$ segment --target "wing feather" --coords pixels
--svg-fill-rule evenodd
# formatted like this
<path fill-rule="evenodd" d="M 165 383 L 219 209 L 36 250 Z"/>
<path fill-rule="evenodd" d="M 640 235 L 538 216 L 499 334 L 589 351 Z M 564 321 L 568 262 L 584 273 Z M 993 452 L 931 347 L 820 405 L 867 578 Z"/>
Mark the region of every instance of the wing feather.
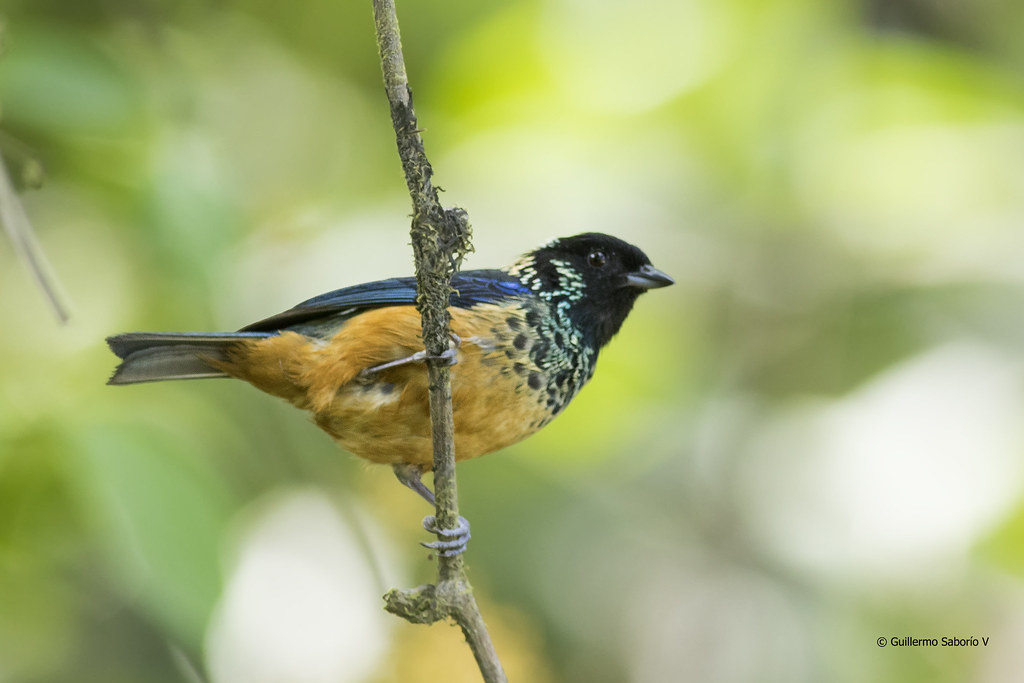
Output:
<path fill-rule="evenodd" d="M 415 277 L 405 277 L 366 283 L 329 292 L 304 301 L 292 308 L 241 328 L 240 332 L 274 332 L 326 318 L 345 319 L 369 309 L 391 306 L 415 305 L 417 296 Z M 502 299 L 529 294 L 530 290 L 509 274 L 499 270 L 478 270 L 454 275 L 452 283 L 455 290 L 451 297 L 451 305 L 461 308 L 470 308 L 476 304 L 494 302 Z"/>

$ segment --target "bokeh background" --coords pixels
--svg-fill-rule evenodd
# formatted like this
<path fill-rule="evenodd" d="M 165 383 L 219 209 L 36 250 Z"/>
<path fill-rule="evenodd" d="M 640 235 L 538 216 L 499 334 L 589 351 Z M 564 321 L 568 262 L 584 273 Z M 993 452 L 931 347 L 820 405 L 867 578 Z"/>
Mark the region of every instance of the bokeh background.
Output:
<path fill-rule="evenodd" d="M 1024 672 L 1024 73 L 1024 4 L 1010 0 L 449 0 L 399 3 L 406 55 L 425 139 L 447 201 L 469 210 L 477 245 L 467 267 L 495 267 L 549 238 L 597 229 L 639 244 L 678 284 L 646 295 L 601 359 L 595 380 L 554 425 L 518 446 L 459 467 L 462 505 L 475 530 L 468 557 L 472 578 L 512 680 L 536 682 L 1003 682 Z M 382 613 L 383 591 L 431 580 L 419 520 L 428 510 L 384 469 L 367 467 L 340 451 L 299 412 L 240 383 L 215 381 L 114 388 L 103 385 L 114 364 L 102 338 L 126 330 L 231 330 L 328 289 L 411 272 L 406 196 L 379 76 L 369 1 L 2 0 L 0 148 L 24 192 L 21 199 L 74 306 L 71 324 L 60 327 L 6 240 L 0 250 L 0 682 L 366 683 L 479 680 L 457 628 L 412 626 Z M 979 638 L 978 646 L 899 646 L 890 638 Z"/>

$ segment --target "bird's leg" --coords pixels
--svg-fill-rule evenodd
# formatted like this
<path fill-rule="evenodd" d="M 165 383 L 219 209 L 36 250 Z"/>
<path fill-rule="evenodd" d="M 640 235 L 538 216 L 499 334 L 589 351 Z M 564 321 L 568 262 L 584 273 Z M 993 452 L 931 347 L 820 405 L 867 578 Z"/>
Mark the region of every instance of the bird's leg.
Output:
<path fill-rule="evenodd" d="M 420 466 L 406 463 L 397 463 L 393 465 L 393 470 L 399 481 L 422 497 L 430 506 L 436 506 L 435 497 L 432 491 L 423 483 L 421 479 L 424 472 Z"/>
<path fill-rule="evenodd" d="M 440 536 L 444 539 L 428 543 L 420 543 L 424 547 L 436 551 L 439 556 L 450 557 L 460 554 L 464 551 L 471 536 L 469 522 L 462 516 L 458 516 L 458 526 L 454 529 L 443 529 L 436 526 L 436 519 L 434 515 L 428 515 L 423 520 L 423 529 Z M 393 471 L 400 482 L 414 491 L 426 500 L 430 505 L 436 505 L 434 493 L 421 481 L 423 470 L 420 466 L 404 463 L 398 463 L 393 466 Z"/>
<path fill-rule="evenodd" d="M 439 356 L 429 356 L 426 351 L 420 351 L 406 357 L 378 365 L 363 369 L 359 374 L 363 376 L 378 372 L 390 368 L 417 362 L 424 361 L 431 358 L 445 361 L 449 365 L 453 365 L 457 363 L 457 351 L 461 344 L 461 339 L 455 333 L 450 333 L 451 339 L 449 343 L 449 348 Z"/>

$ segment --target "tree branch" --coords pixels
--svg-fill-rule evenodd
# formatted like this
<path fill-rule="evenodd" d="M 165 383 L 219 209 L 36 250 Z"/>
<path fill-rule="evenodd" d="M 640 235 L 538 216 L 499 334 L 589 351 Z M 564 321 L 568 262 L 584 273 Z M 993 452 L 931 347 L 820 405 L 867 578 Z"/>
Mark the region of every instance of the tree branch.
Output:
<path fill-rule="evenodd" d="M 384 81 L 399 153 L 413 206 L 411 233 L 418 288 L 417 307 L 421 314 L 424 343 L 428 356 L 436 357 L 448 350 L 450 317 L 447 310 L 451 288 L 451 278 L 465 254 L 471 250 L 469 221 L 461 208 L 441 208 L 437 189 L 431 182 L 433 170 L 426 156 L 413 107 L 401 46 L 397 16 L 393 0 L 373 0 L 374 18 Z M 385 595 L 386 609 L 414 623 L 431 623 L 450 617 L 460 625 L 486 683 L 505 682 L 506 678 L 477 605 L 465 571 L 462 554 L 450 557 L 438 556 L 438 583 L 408 590 L 393 589 Z M 458 521 L 458 511 L 454 451 L 454 431 L 449 367 L 443 362 L 431 359 L 427 361 L 434 451 L 434 488 L 436 499 L 436 523 L 440 529 L 455 529 Z"/>

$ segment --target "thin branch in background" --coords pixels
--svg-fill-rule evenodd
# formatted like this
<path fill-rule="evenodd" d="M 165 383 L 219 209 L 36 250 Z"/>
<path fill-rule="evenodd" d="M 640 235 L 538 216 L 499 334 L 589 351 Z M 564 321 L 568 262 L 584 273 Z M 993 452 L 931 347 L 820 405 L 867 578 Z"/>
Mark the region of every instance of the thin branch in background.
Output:
<path fill-rule="evenodd" d="M 417 306 L 421 314 L 424 342 L 428 356 L 438 357 L 448 350 L 450 321 L 447 309 L 451 290 L 451 277 L 465 254 L 471 250 L 470 229 L 466 213 L 460 208 L 442 209 L 437 188 L 431 183 L 432 169 L 426 156 L 413 107 L 402 51 L 397 16 L 393 0 L 373 0 L 374 18 L 385 86 L 399 153 L 413 205 L 411 233 L 418 287 Z M 465 571 L 462 554 L 449 557 L 438 555 L 438 583 L 409 590 L 394 589 L 385 594 L 386 610 L 415 623 L 433 623 L 450 617 L 460 625 L 486 683 L 499 683 L 507 680 L 476 602 Z M 428 365 L 434 456 L 434 487 L 436 498 L 436 523 L 439 529 L 454 529 L 459 523 L 454 454 L 454 432 L 449 368 L 444 362 L 430 359 Z"/>
<path fill-rule="evenodd" d="M 66 323 L 69 318 L 68 305 L 50 266 L 44 255 L 28 218 L 14 188 L 2 154 L 0 154 L 0 223 L 15 249 L 15 252 L 32 275 L 49 302 L 52 309 L 61 323 Z"/>

